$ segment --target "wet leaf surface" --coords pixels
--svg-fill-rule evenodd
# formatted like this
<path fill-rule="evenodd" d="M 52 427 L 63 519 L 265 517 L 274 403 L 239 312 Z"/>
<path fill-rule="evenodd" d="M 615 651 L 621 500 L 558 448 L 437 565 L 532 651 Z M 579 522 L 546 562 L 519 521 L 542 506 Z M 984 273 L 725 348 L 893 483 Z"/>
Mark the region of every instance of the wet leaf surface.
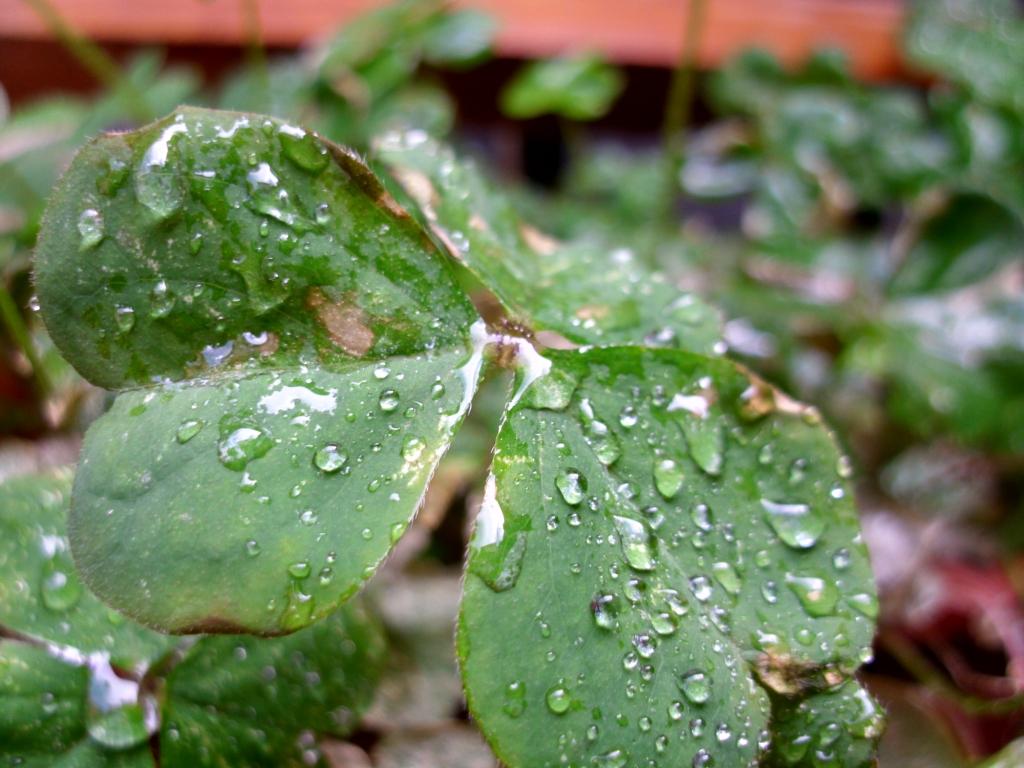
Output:
<path fill-rule="evenodd" d="M 0 486 L 0 627 L 40 641 L 70 647 L 87 654 L 94 653 L 105 654 L 117 664 L 129 668 L 148 665 L 172 648 L 177 641 L 138 626 L 100 602 L 80 581 L 72 559 L 66 533 L 66 522 L 73 472 L 65 468 L 39 474 L 9 479 Z"/>
<path fill-rule="evenodd" d="M 675 351 L 621 348 L 550 354 L 551 370 L 526 389 L 499 433 L 492 474 L 475 529 L 461 611 L 458 644 L 470 708 L 498 756 L 510 766 L 684 764 L 753 765 L 769 740 L 769 689 L 794 699 L 840 681 L 869 656 L 877 604 L 847 480 L 851 470 L 815 411 L 791 401 L 728 362 Z M 508 654 L 508 637 L 518 637 L 517 653 Z"/>
<path fill-rule="evenodd" d="M 659 274 L 649 272 L 631 250 L 608 248 L 596 241 L 558 242 L 523 223 L 509 201 L 490 185 L 477 168 L 422 132 L 392 133 L 378 141 L 375 150 L 423 212 L 430 227 L 451 252 L 467 266 L 513 315 L 536 329 L 553 331 L 579 344 L 645 343 L 654 346 L 676 347 L 711 354 L 720 340 L 719 314 L 695 295 L 676 289 Z"/>
<path fill-rule="evenodd" d="M 313 626 L 284 638 L 212 637 L 201 638 L 169 675 L 160 738 L 164 766 L 297 766 L 323 764 L 318 742 L 321 736 L 343 737 L 352 731 L 363 711 L 369 706 L 387 652 L 380 626 L 366 613 L 360 602 L 354 602 Z"/>
<path fill-rule="evenodd" d="M 0 640 L 0 761 L 3 765 L 36 768 L 139 768 L 154 765 L 148 746 L 139 746 L 131 743 L 113 746 L 105 745 L 91 736 L 87 726 L 90 674 L 85 667 L 70 665 L 39 648 L 8 640 Z"/>
<path fill-rule="evenodd" d="M 476 314 L 426 235 L 355 155 L 295 126 L 255 115 L 185 108 L 137 132 L 104 135 L 81 151 L 57 188 L 37 249 L 36 278 L 42 313 L 55 342 L 84 376 L 105 387 L 126 390 L 88 433 L 73 496 L 70 539 L 84 579 L 98 594 L 142 622 L 170 631 L 247 631 L 269 634 L 293 631 L 334 610 L 368 577 L 415 512 L 423 487 L 470 402 L 481 360 L 470 334 Z"/>
<path fill-rule="evenodd" d="M 794 766 L 812 767 L 831 764 L 852 768 L 868 768 L 876 765 L 875 749 L 884 729 L 884 717 L 882 708 L 856 680 L 851 679 L 834 688 L 810 696 L 798 702 L 780 701 L 774 710 L 772 750 L 766 764 L 779 767 Z"/>

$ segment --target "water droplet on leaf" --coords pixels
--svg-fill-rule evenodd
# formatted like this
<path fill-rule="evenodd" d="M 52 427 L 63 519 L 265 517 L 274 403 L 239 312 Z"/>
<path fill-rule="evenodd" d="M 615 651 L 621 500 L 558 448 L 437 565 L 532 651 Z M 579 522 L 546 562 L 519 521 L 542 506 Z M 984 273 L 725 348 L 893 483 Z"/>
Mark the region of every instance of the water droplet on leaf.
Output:
<path fill-rule="evenodd" d="M 187 443 L 201 432 L 204 426 L 204 421 L 197 419 L 192 419 L 184 421 L 180 424 L 176 432 L 176 440 L 181 444 Z"/>
<path fill-rule="evenodd" d="M 338 445 L 332 443 L 324 446 L 314 453 L 314 465 L 323 472 L 329 474 L 335 473 L 342 469 L 348 460 L 347 455 L 340 451 Z"/>
<path fill-rule="evenodd" d="M 683 675 L 680 679 L 679 684 L 680 689 L 689 701 L 696 704 L 702 704 L 708 701 L 711 695 L 711 682 L 707 675 L 701 670 L 691 670 Z"/>
<path fill-rule="evenodd" d="M 572 469 L 565 469 L 556 479 L 556 486 L 566 503 L 573 506 L 579 505 L 584 500 L 587 487 L 587 482 L 585 478 L 578 470 Z"/>
<path fill-rule="evenodd" d="M 88 208 L 83 211 L 79 217 L 77 225 L 80 236 L 80 243 L 79 250 L 84 251 L 93 248 L 99 244 L 103 238 L 104 234 L 104 223 L 102 215 L 96 209 Z"/>
<path fill-rule="evenodd" d="M 793 549 L 810 549 L 817 543 L 825 528 L 825 520 L 813 513 L 808 505 L 800 503 L 781 503 L 761 498 L 761 503 L 767 522 L 782 542 Z"/>

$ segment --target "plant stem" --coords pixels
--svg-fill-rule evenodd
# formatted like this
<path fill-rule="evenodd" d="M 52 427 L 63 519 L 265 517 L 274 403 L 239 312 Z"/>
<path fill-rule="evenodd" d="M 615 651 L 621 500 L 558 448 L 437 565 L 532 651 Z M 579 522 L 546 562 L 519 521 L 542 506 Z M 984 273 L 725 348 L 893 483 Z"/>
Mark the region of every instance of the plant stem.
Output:
<path fill-rule="evenodd" d="M 666 227 L 674 227 L 676 203 L 679 195 L 679 175 L 685 159 L 686 143 L 685 132 L 691 117 L 696 69 L 696 60 L 709 0 L 689 0 L 685 26 L 685 34 L 679 60 L 674 70 L 667 100 L 663 125 L 664 166 L 665 176 L 661 219 Z"/>
<path fill-rule="evenodd" d="M 154 117 L 144 97 L 122 73 L 117 63 L 100 47 L 80 34 L 68 24 L 48 0 L 24 0 L 42 19 L 50 31 L 71 54 L 101 83 L 120 95 L 133 118 L 141 122 L 148 122 Z"/>
<path fill-rule="evenodd" d="M 5 285 L 0 281 L 0 318 L 12 340 L 26 357 L 32 369 L 37 393 L 40 398 L 45 398 L 48 393 L 52 391 L 52 387 L 35 347 L 27 327 L 13 298 Z"/>
<path fill-rule="evenodd" d="M 259 88 L 261 101 L 268 110 L 270 105 L 270 86 L 266 55 L 262 37 L 262 29 L 257 0 L 241 0 L 243 21 L 245 29 L 246 51 L 247 64 L 254 71 Z"/>

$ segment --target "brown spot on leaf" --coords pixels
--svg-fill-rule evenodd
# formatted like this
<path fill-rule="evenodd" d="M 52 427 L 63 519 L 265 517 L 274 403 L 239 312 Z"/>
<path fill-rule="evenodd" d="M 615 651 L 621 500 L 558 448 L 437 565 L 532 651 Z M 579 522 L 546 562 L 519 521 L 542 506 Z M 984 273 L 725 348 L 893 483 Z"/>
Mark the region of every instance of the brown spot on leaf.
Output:
<path fill-rule="evenodd" d="M 374 334 L 366 324 L 363 310 L 353 303 L 332 302 L 319 288 L 312 288 L 307 295 L 306 305 L 315 312 L 317 319 L 327 332 L 329 337 L 334 344 L 348 354 L 357 357 L 365 355 L 374 344 Z"/>
<path fill-rule="evenodd" d="M 767 652 L 759 655 L 754 664 L 755 671 L 761 683 L 772 691 L 785 696 L 800 696 L 829 686 L 831 678 L 835 673 L 812 664 L 798 661 L 787 653 Z"/>
<path fill-rule="evenodd" d="M 752 420 L 763 417 L 772 411 L 788 415 L 801 416 L 807 423 L 814 424 L 819 423 L 821 419 L 820 413 L 816 408 L 795 400 L 765 381 L 740 364 L 739 368 L 749 377 L 750 385 L 741 395 L 740 411 L 744 417 Z"/>

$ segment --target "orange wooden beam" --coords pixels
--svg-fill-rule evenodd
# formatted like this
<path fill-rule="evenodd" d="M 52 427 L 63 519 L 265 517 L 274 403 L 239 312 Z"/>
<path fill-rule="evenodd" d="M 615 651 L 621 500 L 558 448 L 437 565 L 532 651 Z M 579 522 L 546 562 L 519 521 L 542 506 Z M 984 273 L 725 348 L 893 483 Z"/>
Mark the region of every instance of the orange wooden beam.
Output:
<path fill-rule="evenodd" d="M 710 0 L 698 59 L 702 66 L 713 67 L 742 49 L 755 45 L 772 50 L 788 63 L 801 60 L 817 47 L 830 46 L 846 50 L 856 74 L 867 79 L 885 79 L 905 74 L 898 49 L 904 10 L 902 0 Z M 688 0 L 455 0 L 458 5 L 483 9 L 495 14 L 501 24 L 496 48 L 502 56 L 535 57 L 585 49 L 600 51 L 619 63 L 672 67 L 682 47 Z M 49 0 L 73 27 L 94 39 L 110 42 L 237 45 L 244 42 L 243 0 Z M 329 34 L 332 29 L 367 9 L 384 4 L 387 0 L 257 0 L 266 44 L 291 47 Z M 0 0 L 0 39 L 46 39 L 52 35 L 25 0 Z"/>

